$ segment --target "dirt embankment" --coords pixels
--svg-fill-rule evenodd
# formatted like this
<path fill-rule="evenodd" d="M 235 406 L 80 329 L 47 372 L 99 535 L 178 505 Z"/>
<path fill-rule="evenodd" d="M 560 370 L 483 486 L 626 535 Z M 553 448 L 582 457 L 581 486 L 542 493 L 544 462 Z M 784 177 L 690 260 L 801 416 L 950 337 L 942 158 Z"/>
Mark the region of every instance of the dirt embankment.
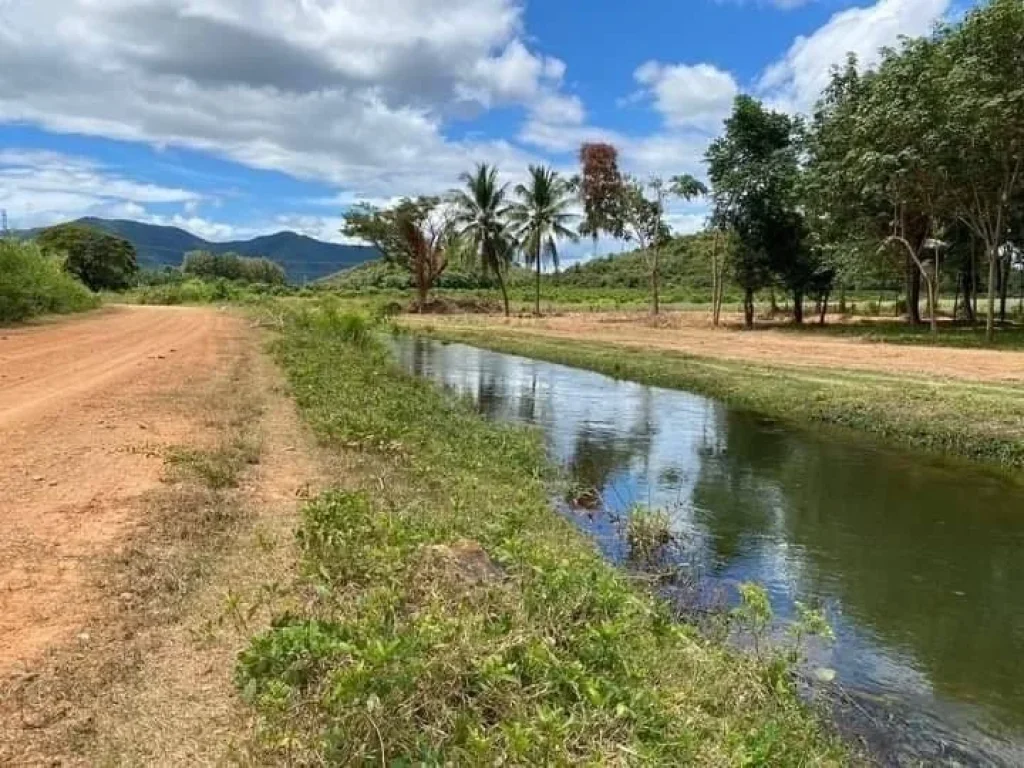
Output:
<path fill-rule="evenodd" d="M 234 658 L 249 633 L 249 613 L 256 627 L 270 607 L 259 602 L 267 584 L 282 577 L 296 560 L 289 550 L 303 488 L 317 485 L 323 473 L 275 368 L 260 354 L 258 334 L 236 315 L 212 309 L 144 307 L 110 309 L 73 320 L 0 331 L 0 764 L 214 764 L 243 742 L 247 723 L 230 680 Z"/>
<path fill-rule="evenodd" d="M 1017 383 L 1024 382 L 1024 353 L 1019 352 L 875 343 L 854 339 L 826 338 L 775 330 L 741 331 L 729 328 L 712 329 L 703 313 L 667 313 L 655 322 L 645 313 L 571 313 L 547 318 L 511 318 L 471 315 L 423 318 L 412 315 L 402 319 L 411 325 L 425 324 L 469 330 L 615 344 L 626 347 L 671 351 L 718 359 L 775 365 L 870 371 L 883 374 L 918 375 L 974 381 Z"/>

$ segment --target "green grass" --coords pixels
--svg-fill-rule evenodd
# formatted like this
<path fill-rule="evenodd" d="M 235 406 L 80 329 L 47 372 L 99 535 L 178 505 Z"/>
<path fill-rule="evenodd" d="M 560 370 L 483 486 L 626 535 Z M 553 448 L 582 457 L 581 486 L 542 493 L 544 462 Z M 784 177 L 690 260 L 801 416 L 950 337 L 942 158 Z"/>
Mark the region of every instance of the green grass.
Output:
<path fill-rule="evenodd" d="M 660 350 L 650 351 L 601 343 L 525 338 L 514 331 L 434 328 L 422 331 L 425 335 L 585 368 L 621 378 L 659 386 L 684 389 L 710 396 L 736 407 L 798 425 L 821 423 L 858 430 L 894 443 L 975 460 L 1013 470 L 1024 468 L 1024 386 L 972 383 L 931 378 L 725 361 Z"/>
<path fill-rule="evenodd" d="M 836 765 L 847 758 L 843 749 L 798 701 L 785 665 L 757 663 L 675 622 L 666 607 L 600 558 L 591 542 L 549 507 L 548 470 L 539 434 L 522 428 L 487 422 L 430 384 L 400 372 L 376 343 L 351 330 L 359 324 L 321 311 L 307 318 L 301 308 L 288 312 L 276 350 L 302 412 L 322 442 L 347 460 L 346 489 L 325 493 L 306 507 L 298 536 L 303 567 L 292 610 L 254 638 L 237 663 L 237 685 L 258 714 L 262 759 L 275 764 L 496 765 L 640 764 L 645 765 Z"/>
<path fill-rule="evenodd" d="M 63 314 L 83 311 L 97 307 L 100 300 L 81 283 L 62 269 L 61 263 L 45 254 L 35 243 L 24 243 L 4 238 L 0 243 L 0 324 L 21 322 L 43 314 Z"/>

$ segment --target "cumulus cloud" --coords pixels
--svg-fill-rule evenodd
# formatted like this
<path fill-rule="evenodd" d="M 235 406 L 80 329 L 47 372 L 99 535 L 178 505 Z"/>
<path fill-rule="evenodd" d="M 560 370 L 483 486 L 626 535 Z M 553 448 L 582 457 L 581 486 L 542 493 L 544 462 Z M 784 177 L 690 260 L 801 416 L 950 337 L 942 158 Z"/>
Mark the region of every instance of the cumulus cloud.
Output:
<path fill-rule="evenodd" d="M 739 87 L 733 75 L 704 62 L 695 65 L 677 64 L 667 64 L 649 60 L 634 72 L 634 79 L 645 88 L 644 94 L 652 98 L 656 108 L 669 125 L 713 128 L 729 113 L 732 103 L 739 91 Z"/>
<path fill-rule="evenodd" d="M 87 215 L 134 218 L 146 215 L 146 205 L 168 203 L 197 204 L 202 198 L 192 191 L 132 181 L 114 170 L 88 159 L 54 152 L 36 151 L 0 150 L 0 206 L 10 211 L 12 228 L 25 228 L 50 224 Z"/>
<path fill-rule="evenodd" d="M 835 14 L 827 23 L 808 36 L 798 37 L 783 57 L 766 68 L 756 85 L 757 92 L 778 108 L 794 112 L 809 112 L 828 82 L 831 68 L 844 62 L 849 51 L 855 53 L 862 66 L 869 67 L 878 62 L 880 48 L 896 44 L 901 36 L 918 37 L 928 33 L 936 23 L 950 11 L 951 0 L 879 0 L 872 5 L 848 9 Z"/>
<path fill-rule="evenodd" d="M 557 103 L 565 63 L 532 51 L 523 40 L 521 0 L 102 0 L 7 0 L 0 5 L 0 120 L 29 122 L 50 130 L 197 148 L 252 166 L 375 192 L 432 191 L 476 158 L 520 163 L 526 155 L 506 142 L 447 141 L 443 133 L 446 121 L 469 110 L 512 104 L 569 112 L 571 102 Z"/>

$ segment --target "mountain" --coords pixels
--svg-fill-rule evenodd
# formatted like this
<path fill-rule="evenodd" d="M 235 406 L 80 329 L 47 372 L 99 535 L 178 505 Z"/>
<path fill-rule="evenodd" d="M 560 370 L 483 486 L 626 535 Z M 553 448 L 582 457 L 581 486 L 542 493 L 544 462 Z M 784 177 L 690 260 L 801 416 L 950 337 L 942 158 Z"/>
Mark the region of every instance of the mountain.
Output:
<path fill-rule="evenodd" d="M 233 252 L 247 256 L 263 256 L 281 265 L 285 270 L 290 282 L 301 283 L 312 281 L 377 258 L 377 252 L 373 247 L 333 244 L 288 231 L 247 240 L 228 242 L 211 242 L 176 227 L 154 225 L 130 220 L 112 220 L 88 217 L 72 223 L 100 229 L 122 237 L 134 244 L 141 267 L 156 268 L 167 266 L 180 266 L 185 253 L 195 250 L 205 250 L 217 253 Z M 37 230 L 24 233 L 30 236 Z"/>

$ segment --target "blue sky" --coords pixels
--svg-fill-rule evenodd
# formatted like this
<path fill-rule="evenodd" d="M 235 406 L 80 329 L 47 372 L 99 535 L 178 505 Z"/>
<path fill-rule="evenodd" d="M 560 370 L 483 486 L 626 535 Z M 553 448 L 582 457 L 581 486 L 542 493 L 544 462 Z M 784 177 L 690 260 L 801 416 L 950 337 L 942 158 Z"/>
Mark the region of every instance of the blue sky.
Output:
<path fill-rule="evenodd" d="M 581 141 L 605 139 L 618 145 L 625 170 L 641 175 L 703 174 L 701 158 L 737 92 L 751 92 L 777 108 L 799 113 L 810 109 L 831 66 L 853 50 L 869 65 L 880 46 L 926 32 L 934 22 L 958 12 L 952 0 L 391 0 L 5 0 L 0 3 L 0 202 L 14 227 L 36 226 L 89 214 L 179 225 L 209 239 L 235 239 L 287 228 L 338 241 L 342 210 L 356 200 L 387 201 L 400 196 L 443 192 L 477 161 L 496 162 L 509 182 L 521 177 L 529 163 L 545 162 L 570 173 Z M 699 228 L 705 212 L 700 202 L 671 209 L 672 223 L 680 232 Z"/>

